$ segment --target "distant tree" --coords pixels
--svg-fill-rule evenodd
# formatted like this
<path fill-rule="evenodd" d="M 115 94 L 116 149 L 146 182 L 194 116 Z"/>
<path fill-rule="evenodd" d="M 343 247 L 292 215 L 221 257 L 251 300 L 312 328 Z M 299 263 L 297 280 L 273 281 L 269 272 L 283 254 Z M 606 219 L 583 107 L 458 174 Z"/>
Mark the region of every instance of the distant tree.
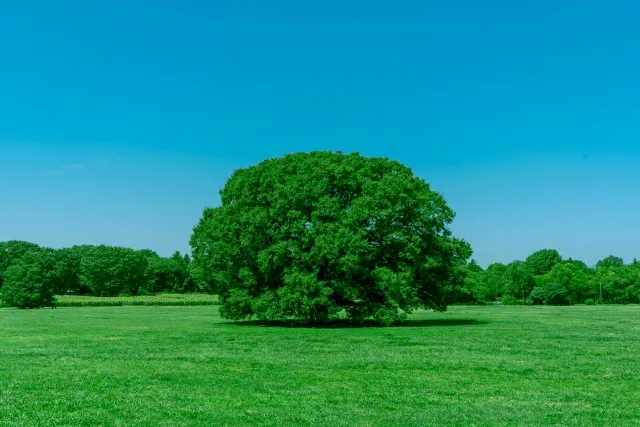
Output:
<path fill-rule="evenodd" d="M 33 251 L 38 251 L 41 247 L 36 244 L 23 241 L 11 240 L 13 241 L 0 242 L 0 289 L 3 285 L 3 275 L 8 267 L 15 263 L 27 253 Z"/>
<path fill-rule="evenodd" d="M 56 294 L 60 295 L 68 293 L 78 293 L 81 287 L 79 278 L 80 262 L 80 258 L 77 253 L 70 249 L 51 250 L 49 249 L 47 253 L 45 268 L 53 290 Z"/>
<path fill-rule="evenodd" d="M 186 254 L 183 256 L 178 250 L 170 257 L 176 266 L 177 270 L 174 280 L 172 284 L 172 289 L 176 292 L 184 292 L 186 286 L 188 289 L 189 285 L 187 282 L 189 279 L 189 265 L 191 261 L 190 257 Z"/>
<path fill-rule="evenodd" d="M 146 257 L 147 258 L 154 258 L 159 257 L 158 253 L 152 250 L 148 249 L 140 249 L 142 250 L 137 250 L 138 253 Z"/>
<path fill-rule="evenodd" d="M 467 270 L 470 272 L 479 272 L 483 271 L 482 267 L 479 265 L 475 259 L 471 259 L 467 264 Z"/>
<path fill-rule="evenodd" d="M 530 298 L 531 302 L 535 305 L 541 305 L 545 303 L 545 292 L 544 288 L 540 286 L 535 286 L 532 290 L 530 294 Z"/>
<path fill-rule="evenodd" d="M 550 283 L 544 286 L 545 298 L 545 304 L 550 305 L 567 305 L 571 304 L 569 296 L 569 292 L 567 288 L 562 285 L 558 283 Z"/>
<path fill-rule="evenodd" d="M 530 298 L 534 304 L 559 305 L 569 305 L 571 302 L 568 289 L 561 285 L 560 283 L 546 283 L 543 285 L 534 287 L 530 294 Z"/>
<path fill-rule="evenodd" d="M 550 271 L 540 276 L 536 277 L 536 282 L 538 286 L 543 286 L 550 283 L 557 283 L 562 285 L 563 287 L 568 288 L 572 278 L 574 274 L 574 270 L 568 265 L 564 264 L 556 264 Z"/>
<path fill-rule="evenodd" d="M 589 270 L 589 268 L 585 262 L 578 260 L 574 260 L 570 258 L 570 259 L 563 261 L 562 263 L 566 265 L 572 269 L 574 271 L 585 271 Z"/>
<path fill-rule="evenodd" d="M 473 261 L 468 263 L 464 260 L 460 260 L 459 266 L 456 270 L 459 277 L 458 279 L 452 281 L 444 287 L 444 292 L 447 305 L 456 304 L 475 303 L 476 300 L 471 291 L 465 284 L 468 276 L 477 273 L 477 268 L 482 269 Z"/>
<path fill-rule="evenodd" d="M 465 293 L 469 295 L 471 302 L 480 303 L 486 302 L 492 299 L 491 293 L 487 289 L 485 286 L 485 280 L 486 276 L 484 272 L 469 272 L 465 278 L 463 286 Z"/>
<path fill-rule="evenodd" d="M 521 261 L 515 261 L 509 264 L 508 264 L 505 272 L 506 284 L 505 282 L 504 294 L 512 296 L 516 298 L 520 298 L 524 300 L 535 286 L 536 282 L 531 266 L 525 262 Z"/>
<path fill-rule="evenodd" d="M 191 257 L 186 253 L 183 258 L 183 264 L 185 267 L 185 278 L 182 287 L 182 292 L 195 292 L 198 290 L 198 286 L 193 276 L 192 271 L 192 263 Z"/>
<path fill-rule="evenodd" d="M 477 269 L 471 267 L 464 280 L 464 291 L 471 295 L 471 299 L 478 303 L 485 303 L 491 301 L 495 301 L 498 297 L 502 295 L 505 290 L 507 279 L 507 266 L 500 263 L 495 263 L 488 266 L 486 270 L 477 271 Z"/>
<path fill-rule="evenodd" d="M 148 259 L 148 270 L 149 284 L 148 291 L 153 292 L 171 291 L 174 292 L 184 292 L 186 283 L 189 277 L 188 265 L 187 262 L 188 258 L 183 257 L 179 252 L 175 252 L 170 258 L 154 257 Z"/>
<path fill-rule="evenodd" d="M 624 263 L 623 258 L 611 255 L 597 262 L 596 267 L 597 268 L 602 268 L 619 267 L 624 265 Z"/>
<path fill-rule="evenodd" d="M 173 279 L 177 272 L 177 267 L 173 260 L 157 256 L 148 258 L 147 271 L 148 284 L 146 288 L 147 291 L 154 294 L 158 292 L 163 292 L 171 290 L 172 288 Z"/>
<path fill-rule="evenodd" d="M 256 316 L 263 319 L 299 318 L 314 322 L 336 317 L 343 308 L 350 318 L 360 320 L 371 317 L 386 324 L 419 307 L 441 310 L 446 308 L 446 288 L 462 279 L 460 260 L 466 261 L 472 253 L 467 243 L 452 236 L 448 228 L 455 215 L 441 195 L 432 191 L 427 183 L 415 176 L 407 166 L 385 159 L 316 151 L 310 154 L 300 153 L 265 161 L 253 167 L 236 171 L 221 191 L 221 207 L 206 209 L 191 238 L 192 253 L 198 280 L 221 297 L 221 315 L 232 320 Z"/>
<path fill-rule="evenodd" d="M 104 246 L 84 246 L 82 250 L 82 257 L 80 263 L 80 281 L 89 288 L 95 296 L 115 296 L 121 293 L 137 295 L 140 289 L 144 287 L 148 281 L 147 275 L 148 259 L 146 254 L 127 248 Z"/>
<path fill-rule="evenodd" d="M 598 286 L 598 292 L 601 288 L 602 298 L 602 302 L 613 303 L 635 303 L 640 302 L 640 268 L 636 265 L 617 265 L 613 262 L 613 266 L 607 267 L 599 266 L 596 271 L 596 279 Z"/>
<path fill-rule="evenodd" d="M 494 263 L 489 265 L 485 271 L 485 285 L 488 295 L 494 300 L 504 294 L 507 282 L 507 265 L 500 263 Z"/>
<path fill-rule="evenodd" d="M 47 273 L 46 265 L 49 260 L 50 255 L 40 250 L 25 253 L 19 260 L 9 266 L 4 273 L 4 285 L 0 291 L 0 299 L 7 305 L 20 308 L 30 308 L 55 307 L 54 291 Z"/>
<path fill-rule="evenodd" d="M 557 264 L 562 263 L 562 258 L 558 251 L 554 249 L 543 249 L 538 251 L 537 251 L 527 257 L 526 262 L 533 270 L 535 276 L 542 275 L 548 272 Z"/>
<path fill-rule="evenodd" d="M 574 271 L 568 286 L 570 293 L 571 299 L 576 302 L 581 302 L 587 299 L 592 299 L 597 300 L 598 286 L 597 288 L 594 271 L 590 270 L 580 270 L 575 272 Z"/>

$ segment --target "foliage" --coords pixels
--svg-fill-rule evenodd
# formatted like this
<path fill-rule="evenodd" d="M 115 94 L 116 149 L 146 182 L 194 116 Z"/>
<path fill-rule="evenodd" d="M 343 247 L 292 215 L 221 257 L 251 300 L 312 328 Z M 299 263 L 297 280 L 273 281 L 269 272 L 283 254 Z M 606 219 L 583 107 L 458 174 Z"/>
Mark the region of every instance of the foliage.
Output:
<path fill-rule="evenodd" d="M 522 300 L 520 300 L 515 297 L 510 295 L 505 295 L 507 296 L 502 297 L 501 302 L 505 305 L 522 305 Z"/>
<path fill-rule="evenodd" d="M 520 300 L 527 295 L 532 304 L 567 304 L 580 303 L 588 299 L 603 303 L 640 303 L 640 263 L 621 264 L 622 258 L 610 256 L 599 262 L 596 268 L 590 268 L 582 261 L 571 259 L 557 261 L 556 250 L 543 250 L 530 255 L 525 262 L 515 261 L 507 265 L 496 263 L 492 264 L 485 270 L 473 268 L 473 271 L 467 263 L 467 274 L 462 288 L 456 290 L 457 302 L 485 303 L 502 298 L 512 296 Z M 547 271 L 543 274 L 533 275 L 534 266 L 538 266 L 538 271 Z M 545 268 L 539 267 L 545 263 Z"/>
<path fill-rule="evenodd" d="M 624 265 L 624 263 L 623 258 L 611 255 L 597 262 L 596 267 L 597 268 L 604 268 L 619 267 Z"/>
<path fill-rule="evenodd" d="M 326 152 L 315 152 L 310 154 L 299 153 L 265 161 L 253 167 L 236 171 L 221 192 L 221 207 L 206 209 L 200 222 L 195 228 L 191 241 L 198 279 L 221 297 L 223 316 L 234 320 L 252 317 L 278 319 L 293 317 L 318 322 L 332 318 L 344 309 L 349 317 L 359 321 L 371 317 L 387 323 L 419 307 L 441 310 L 446 308 L 446 288 L 462 285 L 464 278 L 463 264 L 472 253 L 467 243 L 453 237 L 447 227 L 455 217 L 441 195 L 432 191 L 427 183 L 413 175 L 412 171 L 399 163 L 385 159 Z"/>
<path fill-rule="evenodd" d="M 26 253 L 39 250 L 41 248 L 37 245 L 32 243 L 21 241 L 14 241 L 0 242 L 0 289 L 3 285 L 3 277 L 6 269 L 21 259 Z"/>
<path fill-rule="evenodd" d="M 144 287 L 147 282 L 147 268 L 148 262 L 145 254 L 126 248 L 103 246 L 86 246 L 78 249 L 81 254 L 79 276 L 82 283 L 90 289 L 94 296 L 115 296 L 122 292 L 132 295 L 137 295 L 140 288 Z"/>
<path fill-rule="evenodd" d="M 540 305 L 545 303 L 546 295 L 544 288 L 536 286 L 532 290 L 530 294 L 530 299 L 534 305 Z"/>
<path fill-rule="evenodd" d="M 551 283 L 544 286 L 545 298 L 545 304 L 552 305 L 567 305 L 571 304 L 569 296 L 569 292 L 567 288 L 560 284 L 556 283 Z"/>
<path fill-rule="evenodd" d="M 464 282 L 464 287 L 472 296 L 476 303 L 485 303 L 490 301 L 494 301 L 504 293 L 506 282 L 507 267 L 503 264 L 499 263 L 495 263 L 488 266 L 486 270 L 482 271 L 469 272 Z"/>
<path fill-rule="evenodd" d="M 561 262 L 566 265 L 572 269 L 574 271 L 588 271 L 589 269 L 586 263 L 582 261 L 569 258 L 570 259 L 564 260 Z"/>
<path fill-rule="evenodd" d="M 53 250 L 47 249 L 49 255 L 47 264 L 43 266 L 47 271 L 54 293 L 58 294 L 62 294 L 70 292 L 79 292 L 81 288 L 80 278 L 79 280 L 80 262 L 81 259 L 78 253 L 70 249 Z"/>
<path fill-rule="evenodd" d="M 531 266 L 525 262 L 521 261 L 515 261 L 509 264 L 508 264 L 504 274 L 505 276 L 504 294 L 514 297 L 524 299 L 531 291 L 535 285 L 536 281 Z"/>
<path fill-rule="evenodd" d="M 0 292 L 0 298 L 4 305 L 20 308 L 28 308 L 55 307 L 55 300 L 52 285 L 45 268 L 43 268 L 47 261 L 48 254 L 40 250 L 28 252 L 17 261 L 9 266 L 4 273 L 4 284 Z"/>
<path fill-rule="evenodd" d="M 584 299 L 584 304 L 587 305 L 593 305 L 597 304 L 596 300 L 592 299 L 593 298 L 589 298 L 585 300 Z"/>
<path fill-rule="evenodd" d="M 189 257 L 184 258 L 178 251 L 169 258 L 163 258 L 156 255 L 148 258 L 147 275 L 148 280 L 147 291 L 152 293 L 168 291 L 181 292 L 185 290 L 185 283 L 188 279 L 188 267 Z"/>
<path fill-rule="evenodd" d="M 534 304 L 559 305 L 569 305 L 571 302 L 568 289 L 559 283 L 553 282 L 548 282 L 534 288 L 529 296 Z"/>
<path fill-rule="evenodd" d="M 484 270 L 482 268 L 475 259 L 471 259 L 468 263 L 467 266 L 467 270 L 470 272 L 480 272 Z"/>
<path fill-rule="evenodd" d="M 532 253 L 526 260 L 526 262 L 532 269 L 535 276 L 544 274 L 548 272 L 557 264 L 562 263 L 562 258 L 558 251 L 554 249 L 543 249 Z"/>

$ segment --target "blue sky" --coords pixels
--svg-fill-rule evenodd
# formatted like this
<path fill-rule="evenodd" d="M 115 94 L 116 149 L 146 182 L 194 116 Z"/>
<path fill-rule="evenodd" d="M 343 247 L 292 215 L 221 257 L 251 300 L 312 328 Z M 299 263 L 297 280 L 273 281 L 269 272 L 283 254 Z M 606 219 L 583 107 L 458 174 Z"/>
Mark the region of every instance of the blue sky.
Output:
<path fill-rule="evenodd" d="M 164 255 L 188 249 L 189 235 L 205 206 L 218 204 L 218 191 L 233 170 L 293 151 L 337 150 L 389 157 L 406 163 L 444 195 L 458 215 L 452 230 L 470 242 L 482 265 L 521 259 L 540 247 L 556 247 L 565 255 L 592 263 L 611 253 L 629 260 L 640 255 L 640 229 L 636 215 L 640 208 L 640 51 L 640 3 L 633 1 L 401 1 L 397 2 L 203 1 L 33 1 L 0 3 L 0 240 L 22 239 L 53 247 L 85 243 L 101 243 L 153 249 Z"/>

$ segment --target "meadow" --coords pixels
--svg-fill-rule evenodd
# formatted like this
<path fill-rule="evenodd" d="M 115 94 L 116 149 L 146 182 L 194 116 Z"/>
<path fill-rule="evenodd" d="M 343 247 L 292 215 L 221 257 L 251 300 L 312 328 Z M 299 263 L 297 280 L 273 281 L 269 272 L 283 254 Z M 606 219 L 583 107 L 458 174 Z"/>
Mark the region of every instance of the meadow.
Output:
<path fill-rule="evenodd" d="M 419 312 L 403 325 L 385 328 L 264 326 L 256 322 L 231 323 L 220 318 L 216 306 L 148 306 L 70 307 L 35 310 L 0 309 L 0 426 L 352 426 L 640 426 L 640 306 L 556 306 L 451 307 L 447 313 Z"/>

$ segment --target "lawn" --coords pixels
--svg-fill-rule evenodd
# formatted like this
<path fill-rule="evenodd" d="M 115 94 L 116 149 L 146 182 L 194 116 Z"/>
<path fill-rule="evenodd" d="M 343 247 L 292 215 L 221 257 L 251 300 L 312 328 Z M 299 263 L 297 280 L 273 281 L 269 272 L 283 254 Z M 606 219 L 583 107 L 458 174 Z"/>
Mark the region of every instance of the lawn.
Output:
<path fill-rule="evenodd" d="M 263 326 L 253 323 L 234 324 L 219 318 L 217 306 L 167 307 L 124 306 L 45 309 L 32 311 L 0 309 L 0 426 L 321 426 L 549 426 L 553 425 L 608 426 L 640 425 L 640 306 L 510 307 L 453 307 L 445 314 L 425 312 L 414 315 L 408 325 L 386 328 L 311 328 Z"/>

